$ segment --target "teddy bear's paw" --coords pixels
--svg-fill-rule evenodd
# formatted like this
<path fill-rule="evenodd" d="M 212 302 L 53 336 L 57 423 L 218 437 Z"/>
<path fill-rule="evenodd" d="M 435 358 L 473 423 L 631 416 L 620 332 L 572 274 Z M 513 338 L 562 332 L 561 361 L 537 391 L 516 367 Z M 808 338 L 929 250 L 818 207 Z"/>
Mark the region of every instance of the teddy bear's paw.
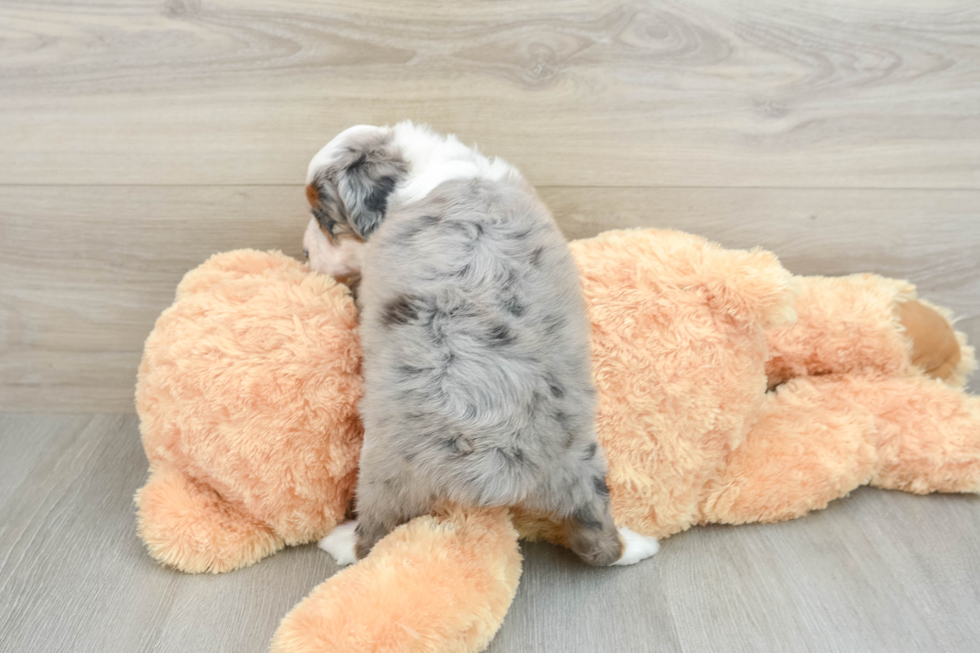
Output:
<path fill-rule="evenodd" d="M 318 547 L 331 555 L 339 565 L 346 566 L 357 562 L 355 551 L 357 522 L 352 520 L 337 525 L 329 534 L 319 541 Z"/>
<path fill-rule="evenodd" d="M 650 557 L 657 553 L 660 547 L 657 539 L 652 537 L 643 536 L 625 527 L 620 527 L 618 531 L 623 542 L 624 546 L 622 556 L 612 565 L 631 565 Z"/>

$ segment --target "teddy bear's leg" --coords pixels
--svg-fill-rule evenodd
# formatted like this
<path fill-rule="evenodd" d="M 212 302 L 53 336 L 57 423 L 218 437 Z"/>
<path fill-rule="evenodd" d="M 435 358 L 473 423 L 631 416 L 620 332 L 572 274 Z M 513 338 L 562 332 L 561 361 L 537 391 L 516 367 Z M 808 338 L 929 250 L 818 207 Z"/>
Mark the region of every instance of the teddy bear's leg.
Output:
<path fill-rule="evenodd" d="M 320 584 L 284 618 L 272 640 L 271 653 L 363 653 L 381 651 L 392 653 L 476 652 L 484 650 L 498 630 L 516 592 L 522 568 L 516 533 L 506 510 L 466 510 L 455 508 L 445 515 L 420 517 L 394 530 L 374 547 L 369 556 Z"/>
<path fill-rule="evenodd" d="M 872 413 L 858 403 L 828 391 L 817 379 L 797 378 L 780 387 L 777 392 L 767 394 L 758 419 L 740 446 L 729 454 L 724 471 L 718 479 L 708 485 L 701 505 L 702 523 L 740 523 L 791 519 L 824 507 L 832 500 L 844 496 L 858 486 L 868 483 L 874 473 L 876 456 L 873 440 L 875 421 Z"/>
<path fill-rule="evenodd" d="M 920 375 L 900 378 L 827 376 L 793 379 L 767 396 L 759 418 L 742 445 L 730 454 L 722 476 L 710 485 L 701 506 L 703 522 L 739 523 L 793 518 L 814 510 L 864 484 L 918 493 L 939 492 L 980 492 L 980 398 Z"/>
<path fill-rule="evenodd" d="M 875 441 L 877 452 L 875 470 L 870 482 L 877 487 L 917 493 L 944 492 L 980 492 L 980 397 L 969 395 L 937 380 L 916 376 L 907 378 L 872 379 L 850 378 L 834 385 L 834 392 L 861 404 L 875 417 Z"/>
<path fill-rule="evenodd" d="M 138 533 L 145 543 L 152 557 L 163 563 L 189 573 L 211 572 L 216 573 L 225 572 L 249 565 L 282 548 L 285 543 L 269 527 L 227 502 L 211 489 L 194 482 L 176 470 L 161 465 L 153 466 L 147 484 L 136 493 L 135 500 L 138 510 Z"/>
<path fill-rule="evenodd" d="M 967 347 L 964 336 L 954 331 L 948 313 L 916 298 L 914 287 L 909 283 L 868 274 L 840 277 L 801 277 L 797 307 L 798 319 L 793 325 L 769 330 L 767 336 L 770 353 L 767 370 L 771 387 L 797 376 L 875 372 L 884 375 L 907 375 L 919 370 L 934 378 L 940 378 L 954 385 L 962 385 L 965 375 L 976 366 L 972 348 Z"/>

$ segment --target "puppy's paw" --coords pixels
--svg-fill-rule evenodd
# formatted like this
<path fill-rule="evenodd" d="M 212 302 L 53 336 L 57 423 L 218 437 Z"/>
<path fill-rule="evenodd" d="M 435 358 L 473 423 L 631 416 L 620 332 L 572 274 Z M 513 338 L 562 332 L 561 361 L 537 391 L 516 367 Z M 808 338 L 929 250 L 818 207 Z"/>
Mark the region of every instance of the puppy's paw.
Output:
<path fill-rule="evenodd" d="M 618 531 L 623 542 L 623 551 L 621 557 L 612 565 L 631 565 L 647 558 L 657 553 L 660 547 L 656 538 L 643 536 L 625 527 L 620 527 Z"/>
<path fill-rule="evenodd" d="M 355 563 L 357 559 L 355 553 L 357 521 L 346 521 L 336 526 L 329 534 L 319 541 L 318 547 L 331 555 L 339 565 L 345 566 Z"/>

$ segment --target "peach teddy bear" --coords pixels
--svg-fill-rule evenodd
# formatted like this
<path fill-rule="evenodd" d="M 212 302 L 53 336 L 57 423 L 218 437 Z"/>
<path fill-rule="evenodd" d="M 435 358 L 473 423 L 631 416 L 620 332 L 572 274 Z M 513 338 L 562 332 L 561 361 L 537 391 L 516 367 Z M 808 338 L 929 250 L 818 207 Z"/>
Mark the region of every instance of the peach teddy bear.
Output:
<path fill-rule="evenodd" d="M 916 299 L 912 285 L 868 274 L 837 278 L 791 276 L 768 251 L 728 251 L 695 236 L 666 230 L 613 231 L 571 244 L 580 269 L 592 324 L 594 371 L 600 395 L 598 434 L 610 465 L 608 480 L 616 522 L 643 534 L 663 538 L 698 524 L 773 521 L 798 517 L 865 484 L 914 492 L 980 492 L 980 398 L 965 394 L 961 386 L 976 360 L 943 311 Z M 361 433 L 356 410 L 360 388 L 356 309 L 346 289 L 282 254 L 241 251 L 218 255 L 187 275 L 148 339 L 137 386 L 137 405 L 151 476 L 136 498 L 140 533 L 154 558 L 187 572 L 226 571 L 252 563 L 286 545 L 317 541 L 344 519 L 350 505 Z M 366 559 L 326 580 L 285 617 L 271 644 L 276 653 L 352 651 L 480 651 L 501 625 L 521 576 L 518 536 L 562 542 L 559 528 L 536 515 L 446 506 L 439 514 L 414 520 L 387 536 Z"/>

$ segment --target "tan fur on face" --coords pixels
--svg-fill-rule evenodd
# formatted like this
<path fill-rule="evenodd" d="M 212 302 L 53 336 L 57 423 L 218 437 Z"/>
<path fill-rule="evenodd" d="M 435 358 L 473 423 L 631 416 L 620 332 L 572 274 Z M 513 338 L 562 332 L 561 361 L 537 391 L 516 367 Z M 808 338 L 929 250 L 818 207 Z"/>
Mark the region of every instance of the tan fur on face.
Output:
<path fill-rule="evenodd" d="M 316 208 L 319 203 L 319 195 L 315 185 L 311 184 L 306 186 L 305 193 L 306 191 L 306 197 L 311 207 Z"/>

